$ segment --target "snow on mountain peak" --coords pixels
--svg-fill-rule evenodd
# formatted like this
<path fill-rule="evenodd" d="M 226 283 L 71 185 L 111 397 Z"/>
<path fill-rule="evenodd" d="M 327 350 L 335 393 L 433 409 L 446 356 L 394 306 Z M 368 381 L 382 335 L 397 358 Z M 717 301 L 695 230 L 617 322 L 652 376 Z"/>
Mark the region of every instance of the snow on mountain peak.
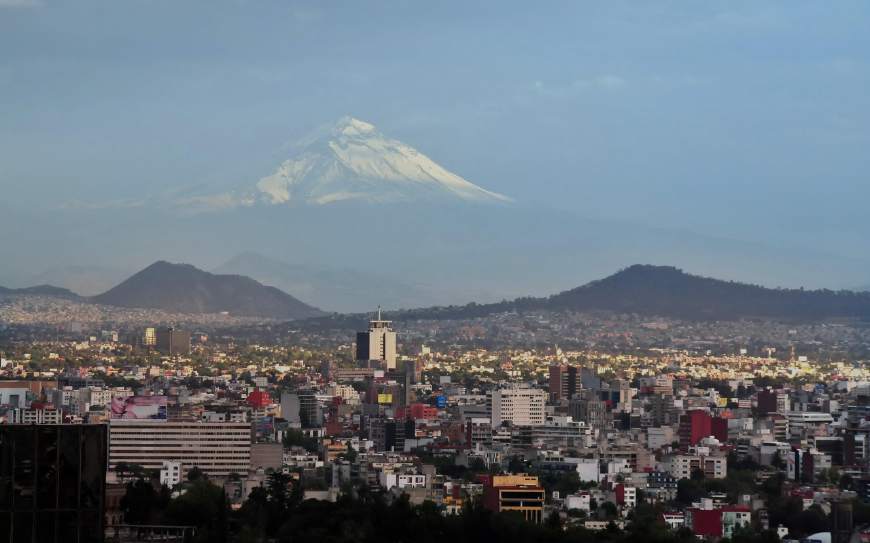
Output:
<path fill-rule="evenodd" d="M 349 116 L 345 116 L 338 121 L 334 127 L 333 134 L 337 136 L 362 136 L 376 133 L 374 125 Z"/>
<path fill-rule="evenodd" d="M 324 205 L 341 201 L 356 201 L 370 203 L 448 200 L 459 200 L 473 202 L 510 202 L 511 198 L 482 188 L 449 171 L 409 145 L 385 136 L 370 123 L 348 116 L 341 119 L 329 130 L 321 132 L 318 137 L 310 138 L 297 155 L 283 162 L 271 175 L 261 178 L 252 188 L 222 195 L 198 198 L 198 202 L 207 205 L 213 200 L 225 204 L 228 199 L 245 206 L 258 204 Z"/>

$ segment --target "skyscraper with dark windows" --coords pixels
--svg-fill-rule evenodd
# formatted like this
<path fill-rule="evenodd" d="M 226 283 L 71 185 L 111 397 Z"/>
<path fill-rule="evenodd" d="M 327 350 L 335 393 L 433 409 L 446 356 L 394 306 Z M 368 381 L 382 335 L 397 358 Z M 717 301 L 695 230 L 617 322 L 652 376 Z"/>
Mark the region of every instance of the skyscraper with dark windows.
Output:
<path fill-rule="evenodd" d="M 186 355 L 190 354 L 191 346 L 191 335 L 189 331 L 185 331 L 170 327 L 166 328 L 158 329 L 156 333 L 156 347 L 161 353 L 172 356 L 182 355 Z"/>
<path fill-rule="evenodd" d="M 105 478 L 107 462 L 107 430 L 105 425 L 13 425 L 0 425 L 0 541 L 25 542 L 101 543 L 104 539 L 104 526 Z"/>
<path fill-rule="evenodd" d="M 549 366 L 549 391 L 551 400 L 558 402 L 564 399 L 568 400 L 574 396 L 582 387 L 580 379 L 580 367 L 561 364 Z"/>

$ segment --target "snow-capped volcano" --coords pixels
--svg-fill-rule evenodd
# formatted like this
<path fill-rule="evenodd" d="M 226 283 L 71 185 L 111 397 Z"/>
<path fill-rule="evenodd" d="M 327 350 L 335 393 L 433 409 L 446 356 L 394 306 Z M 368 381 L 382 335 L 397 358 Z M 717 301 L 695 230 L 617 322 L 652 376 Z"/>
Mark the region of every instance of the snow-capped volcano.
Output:
<path fill-rule="evenodd" d="M 476 202 L 509 202 L 511 198 L 484 189 L 447 170 L 409 145 L 382 135 L 372 124 L 350 117 L 344 117 L 330 129 L 308 141 L 296 156 L 283 162 L 274 173 L 259 180 L 253 188 L 237 193 L 229 193 L 197 199 L 201 203 L 208 203 L 218 206 L 253 205 L 257 203 L 294 205 L 299 204 L 320 205 L 343 201 L 359 201 L 373 203 L 434 200 L 447 198 Z"/>

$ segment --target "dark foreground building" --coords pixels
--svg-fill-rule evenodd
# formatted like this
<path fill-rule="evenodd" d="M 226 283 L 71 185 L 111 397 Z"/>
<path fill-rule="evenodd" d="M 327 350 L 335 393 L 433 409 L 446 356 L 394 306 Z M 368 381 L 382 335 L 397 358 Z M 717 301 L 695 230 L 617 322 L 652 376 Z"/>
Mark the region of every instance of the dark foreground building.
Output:
<path fill-rule="evenodd" d="M 107 431 L 105 425 L 2 425 L 0 429 L 0 543 L 101 543 L 104 539 L 104 524 L 103 515 L 107 458 Z"/>

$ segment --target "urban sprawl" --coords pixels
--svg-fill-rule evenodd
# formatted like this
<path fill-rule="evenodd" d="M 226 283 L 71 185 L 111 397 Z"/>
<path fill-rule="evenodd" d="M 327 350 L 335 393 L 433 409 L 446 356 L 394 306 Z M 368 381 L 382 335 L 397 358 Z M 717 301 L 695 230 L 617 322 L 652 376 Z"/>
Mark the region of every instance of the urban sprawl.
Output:
<path fill-rule="evenodd" d="M 0 369 L 1 529 L 29 541 L 62 541 L 60 534 L 77 534 L 78 541 L 196 540 L 283 541 L 313 533 L 329 541 L 331 527 L 286 520 L 301 513 L 339 516 L 345 503 L 397 513 L 399 504 L 449 533 L 451 518 L 504 518 L 513 534 L 561 533 L 583 540 L 695 540 L 846 542 L 870 539 L 870 396 L 870 375 L 862 358 L 869 340 L 866 329 L 848 324 L 807 325 L 761 322 L 691 323 L 626 316 L 545 313 L 505 314 L 482 319 L 393 323 L 376 313 L 365 331 L 293 329 L 293 323 L 256 324 L 223 316 L 173 325 L 147 325 L 147 311 L 116 315 L 124 330 L 93 328 L 109 321 L 35 320 L 25 318 L 50 303 L 39 299 L 4 305 Z"/>

